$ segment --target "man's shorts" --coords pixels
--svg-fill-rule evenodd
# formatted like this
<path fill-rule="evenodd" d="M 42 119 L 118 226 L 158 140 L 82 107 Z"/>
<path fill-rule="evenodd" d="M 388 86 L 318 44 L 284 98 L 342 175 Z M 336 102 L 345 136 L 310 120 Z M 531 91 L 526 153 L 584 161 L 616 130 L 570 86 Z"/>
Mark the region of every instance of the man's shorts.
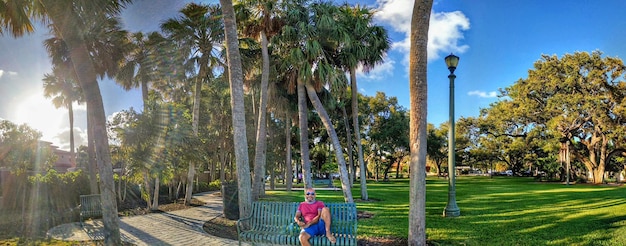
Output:
<path fill-rule="evenodd" d="M 308 227 L 302 230 L 303 231 L 310 235 L 311 237 L 319 235 L 326 235 L 325 226 L 325 222 L 320 218 L 319 222 Z"/>

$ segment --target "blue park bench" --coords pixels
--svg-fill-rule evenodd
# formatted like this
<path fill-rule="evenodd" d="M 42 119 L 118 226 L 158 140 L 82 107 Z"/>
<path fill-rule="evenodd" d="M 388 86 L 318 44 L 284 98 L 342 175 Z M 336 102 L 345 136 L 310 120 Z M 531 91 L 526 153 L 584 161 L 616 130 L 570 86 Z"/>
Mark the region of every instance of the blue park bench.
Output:
<path fill-rule="evenodd" d="M 294 222 L 294 218 L 299 202 L 274 202 L 258 201 L 253 203 L 250 216 L 241 219 L 237 221 L 237 225 L 239 245 L 243 242 L 249 242 L 253 244 L 288 245 L 300 245 L 299 239 L 300 227 Z M 324 203 L 330 209 L 331 217 L 331 231 L 337 240 L 336 244 L 332 244 L 324 235 L 313 237 L 308 241 L 313 245 L 318 246 L 328 245 L 329 246 L 357 246 L 356 234 L 357 230 L 357 212 L 355 203 Z"/>

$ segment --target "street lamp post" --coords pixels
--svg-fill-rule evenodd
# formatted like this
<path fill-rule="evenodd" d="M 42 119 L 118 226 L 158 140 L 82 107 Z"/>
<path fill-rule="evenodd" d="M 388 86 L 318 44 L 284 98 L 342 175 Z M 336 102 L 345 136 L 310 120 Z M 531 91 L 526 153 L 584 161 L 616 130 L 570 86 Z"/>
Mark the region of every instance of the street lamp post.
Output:
<path fill-rule="evenodd" d="M 455 175 L 456 172 L 455 167 L 455 130 L 454 107 L 454 81 L 456 77 L 454 73 L 459 61 L 459 57 L 451 54 L 444 58 L 450 73 L 448 77 L 450 81 L 449 116 L 450 127 L 449 128 L 448 151 L 448 201 L 443 213 L 443 217 L 456 217 L 460 216 L 460 210 L 456 202 Z"/>

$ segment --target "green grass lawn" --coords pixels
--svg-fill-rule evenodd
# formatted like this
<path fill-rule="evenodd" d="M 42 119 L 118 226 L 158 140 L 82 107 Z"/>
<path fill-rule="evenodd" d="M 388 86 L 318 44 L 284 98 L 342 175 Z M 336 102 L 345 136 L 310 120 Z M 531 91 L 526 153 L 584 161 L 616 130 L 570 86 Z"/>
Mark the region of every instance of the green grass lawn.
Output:
<path fill-rule="evenodd" d="M 531 178 L 503 177 L 463 177 L 457 177 L 457 203 L 461 211 L 461 216 L 456 218 L 446 218 L 442 216 L 447 200 L 447 180 L 442 178 L 428 177 L 427 182 L 426 226 L 429 244 L 434 245 L 626 245 L 626 188 L 622 186 L 593 185 L 581 184 L 567 186 L 559 183 L 540 183 Z M 397 237 L 406 238 L 408 234 L 409 180 L 394 180 L 390 182 L 368 182 L 368 194 L 371 201 L 365 202 L 357 201 L 358 210 L 373 213 L 374 218 L 359 220 L 358 229 L 358 237 Z M 303 200 L 302 191 L 267 191 L 267 200 L 296 201 Z M 343 201 L 342 191 L 324 191 L 318 190 L 318 199 L 324 201 Z M 360 196 L 360 188 L 351 190 L 356 201 Z"/>

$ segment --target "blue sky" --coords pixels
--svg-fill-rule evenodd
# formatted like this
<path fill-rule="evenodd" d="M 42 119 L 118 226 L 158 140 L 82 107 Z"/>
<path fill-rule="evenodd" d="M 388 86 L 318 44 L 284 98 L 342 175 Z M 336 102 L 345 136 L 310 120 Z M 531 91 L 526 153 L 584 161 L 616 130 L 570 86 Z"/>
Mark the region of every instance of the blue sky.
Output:
<path fill-rule="evenodd" d="M 499 88 L 504 88 L 527 76 L 528 71 L 543 54 L 562 56 L 567 53 L 600 50 L 607 56 L 625 58 L 626 52 L 626 1 L 614 0 L 600 1 L 578 0 L 557 0 L 549 1 L 537 0 L 515 1 L 487 0 L 474 1 L 460 0 L 434 0 L 429 37 L 428 94 L 428 121 L 438 126 L 448 120 L 449 85 L 448 74 L 443 58 L 452 52 L 460 57 L 455 84 L 455 118 L 477 116 L 481 109 L 498 100 L 495 96 Z M 44 140 L 50 141 L 65 149 L 69 144 L 69 127 L 66 109 L 54 109 L 42 95 L 42 75 L 51 71 L 50 63 L 41 41 L 49 37 L 47 29 L 40 27 L 36 33 L 17 39 L 7 36 L 0 37 L 0 118 L 28 124 L 44 133 Z M 413 2 L 409 0 L 379 0 L 355 1 L 349 1 L 377 9 L 376 23 L 387 27 L 393 46 L 384 63 L 368 74 L 359 74 L 358 83 L 361 93 L 372 95 L 379 91 L 398 98 L 400 103 L 409 108 L 408 69 L 408 33 Z M 162 20 L 176 16 L 178 11 L 189 1 L 153 0 L 136 0 L 123 13 L 125 28 L 131 31 L 155 31 Z M 122 90 L 110 80 L 100 81 L 107 116 L 130 107 L 141 108 L 141 96 L 138 90 L 127 92 Z M 77 143 L 83 143 L 85 139 L 85 109 L 83 105 L 76 108 L 76 119 Z M 218 1 L 195 1 L 213 3 Z"/>

